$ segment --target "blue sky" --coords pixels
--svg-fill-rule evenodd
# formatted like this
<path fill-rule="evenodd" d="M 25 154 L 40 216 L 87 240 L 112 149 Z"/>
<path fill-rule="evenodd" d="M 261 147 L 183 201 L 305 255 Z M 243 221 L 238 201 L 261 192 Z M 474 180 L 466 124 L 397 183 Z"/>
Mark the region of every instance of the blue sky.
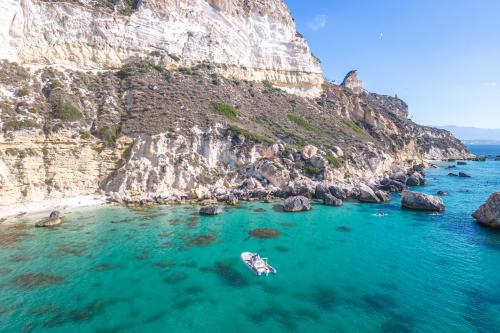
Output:
<path fill-rule="evenodd" d="M 350 69 L 358 69 L 359 76 L 369 91 L 391 95 L 396 94 L 408 103 L 413 121 L 428 125 L 448 125 L 473 126 L 487 128 L 500 128 L 500 0 L 289 0 L 285 0 L 292 12 L 297 24 L 298 31 L 305 36 L 314 54 L 321 59 L 326 78 L 339 82 Z"/>

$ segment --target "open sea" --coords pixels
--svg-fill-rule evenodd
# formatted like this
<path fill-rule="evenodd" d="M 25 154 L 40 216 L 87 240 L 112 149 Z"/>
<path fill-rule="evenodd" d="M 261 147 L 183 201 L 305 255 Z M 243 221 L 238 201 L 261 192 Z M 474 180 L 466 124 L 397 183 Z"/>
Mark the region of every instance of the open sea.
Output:
<path fill-rule="evenodd" d="M 258 332 L 500 332 L 500 232 L 481 227 L 469 216 L 495 191 L 500 191 L 500 161 L 489 160 L 485 162 L 471 162 L 454 170 L 470 173 L 472 178 L 447 177 L 449 171 L 443 168 L 427 170 L 428 185 L 414 190 L 435 194 L 440 189 L 449 193 L 443 197 L 447 210 L 441 214 L 400 210 L 400 196 L 395 194 L 388 204 L 364 204 L 347 201 L 343 207 L 326 207 L 317 202 L 310 213 L 284 213 L 277 210 L 278 203 L 243 203 L 238 207 L 224 207 L 224 214 L 213 217 L 198 216 L 196 206 L 153 207 L 142 211 L 113 206 L 66 211 L 64 225 L 53 229 L 33 228 L 42 215 L 7 220 L 0 224 L 0 332 Z M 277 275 L 257 278 L 241 261 L 239 256 L 242 251 L 259 251 L 278 271 Z M 500 147 L 473 146 L 472 151 L 479 154 L 500 155 Z M 388 213 L 385 217 L 374 216 L 380 212 Z"/>

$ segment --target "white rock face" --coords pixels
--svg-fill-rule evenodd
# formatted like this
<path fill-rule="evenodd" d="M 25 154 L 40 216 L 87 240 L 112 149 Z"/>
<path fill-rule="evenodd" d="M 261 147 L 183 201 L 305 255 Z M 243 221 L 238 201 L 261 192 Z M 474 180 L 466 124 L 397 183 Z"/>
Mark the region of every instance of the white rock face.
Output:
<path fill-rule="evenodd" d="M 320 93 L 323 76 L 319 61 L 312 55 L 303 37 L 297 32 L 288 8 L 282 0 L 144 0 L 139 2 L 139 7 L 129 16 L 120 14 L 118 9 L 114 11 L 94 8 L 92 0 L 57 2 L 45 0 L 1 0 L 0 5 L 0 58 L 25 64 L 46 65 L 56 65 L 85 70 L 116 68 L 136 58 L 159 54 L 166 66 L 186 66 L 203 61 L 219 64 L 221 74 L 241 79 L 272 81 L 275 85 L 291 92 L 307 96 L 315 96 Z"/>

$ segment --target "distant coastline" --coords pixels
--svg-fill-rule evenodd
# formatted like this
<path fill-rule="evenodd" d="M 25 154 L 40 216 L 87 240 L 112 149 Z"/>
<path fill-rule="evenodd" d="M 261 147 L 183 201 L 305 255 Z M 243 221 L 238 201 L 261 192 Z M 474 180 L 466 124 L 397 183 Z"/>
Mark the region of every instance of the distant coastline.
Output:
<path fill-rule="evenodd" d="M 450 126 L 434 126 L 434 127 L 446 130 L 452 133 L 456 137 L 461 140 L 464 144 L 471 145 L 500 145 L 500 129 L 488 128 L 465 127 L 449 125 Z"/>

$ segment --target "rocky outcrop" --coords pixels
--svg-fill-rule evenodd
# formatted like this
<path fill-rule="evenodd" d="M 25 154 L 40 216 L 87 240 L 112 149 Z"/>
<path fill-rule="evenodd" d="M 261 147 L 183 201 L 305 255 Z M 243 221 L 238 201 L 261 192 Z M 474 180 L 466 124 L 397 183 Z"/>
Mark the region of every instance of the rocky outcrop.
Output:
<path fill-rule="evenodd" d="M 40 221 L 35 224 L 36 227 L 51 227 L 59 225 L 62 223 L 62 214 L 58 211 L 53 211 L 48 218 L 44 219 Z"/>
<path fill-rule="evenodd" d="M 215 205 L 208 205 L 200 208 L 199 213 L 201 215 L 218 215 L 222 213 L 222 209 L 219 207 Z"/>
<path fill-rule="evenodd" d="M 477 222 L 490 227 L 496 228 L 500 228 L 500 192 L 494 192 L 488 199 L 481 207 L 475 211 L 472 215 Z"/>
<path fill-rule="evenodd" d="M 312 207 L 309 199 L 305 197 L 301 196 L 295 196 L 286 199 L 283 206 L 283 210 L 286 212 L 297 212 L 308 211 L 312 209 Z"/>
<path fill-rule="evenodd" d="M 436 211 L 444 211 L 445 207 L 441 199 L 431 195 L 416 192 L 404 191 L 402 195 L 401 203 L 403 208 L 411 209 L 415 210 Z"/>
<path fill-rule="evenodd" d="M 362 81 L 358 79 L 356 70 L 351 70 L 345 77 L 341 85 L 346 88 L 353 92 L 355 94 L 359 94 L 363 92 L 364 92 Z"/>
<path fill-rule="evenodd" d="M 458 176 L 461 177 L 465 178 L 469 178 L 472 176 L 467 173 L 463 172 L 459 172 Z"/>
<path fill-rule="evenodd" d="M 358 188 L 359 189 L 359 193 L 358 200 L 362 202 L 374 203 L 378 203 L 382 201 L 379 198 L 371 188 L 365 184 L 360 184 Z"/>
<path fill-rule="evenodd" d="M 159 65 L 169 67 L 191 66 L 200 62 L 207 61 L 214 64 L 220 73 L 230 77 L 257 81 L 268 80 L 278 86 L 291 92 L 311 96 L 319 95 L 323 78 L 320 62 L 312 55 L 304 38 L 296 31 L 295 24 L 284 1 L 280 0 L 263 1 L 259 0 L 159 0 L 137 1 L 132 5 L 130 1 L 56 0 L 6 0 L 0 2 L 0 58 L 25 64 L 55 65 L 84 70 L 118 68 L 135 59 L 153 56 Z"/>

